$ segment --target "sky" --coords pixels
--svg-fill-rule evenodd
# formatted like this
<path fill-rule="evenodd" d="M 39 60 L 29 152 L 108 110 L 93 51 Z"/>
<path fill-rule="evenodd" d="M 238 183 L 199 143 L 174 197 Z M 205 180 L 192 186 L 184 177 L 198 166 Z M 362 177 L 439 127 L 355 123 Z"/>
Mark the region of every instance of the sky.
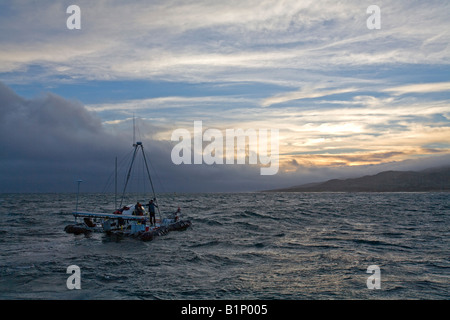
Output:
<path fill-rule="evenodd" d="M 132 151 L 134 120 L 136 137 L 144 143 L 158 192 L 239 192 L 280 188 L 337 178 L 355 177 L 387 170 L 418 170 L 450 163 L 450 5 L 447 1 L 272 1 L 167 1 L 95 1 L 3 0 L 0 7 L 0 192 L 75 192 L 79 178 L 85 192 L 102 192 L 114 169 L 114 161 Z M 261 175 L 261 164 L 175 164 L 170 154 L 179 141 L 172 141 L 172 135 L 176 129 L 185 129 L 194 134 L 194 121 L 202 121 L 203 130 L 216 129 L 225 134 L 228 129 L 278 130 L 278 171 L 272 175 Z M 80 29 L 70 29 L 68 24 L 75 16 L 66 10 L 71 4 L 80 7 Z M 379 15 L 367 10 L 372 4 L 380 8 Z M 375 21 L 379 21 L 379 28 L 367 27 Z"/>

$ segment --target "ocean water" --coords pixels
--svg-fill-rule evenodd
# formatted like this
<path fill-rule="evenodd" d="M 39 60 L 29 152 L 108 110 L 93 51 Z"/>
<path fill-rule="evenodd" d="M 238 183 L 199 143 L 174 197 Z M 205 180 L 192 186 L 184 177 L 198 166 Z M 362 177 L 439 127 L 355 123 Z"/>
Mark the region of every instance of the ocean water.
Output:
<path fill-rule="evenodd" d="M 163 194 L 158 197 L 163 214 L 181 207 L 183 218 L 192 220 L 192 227 L 185 231 L 173 232 L 149 242 L 143 242 L 132 238 L 114 239 L 102 233 L 96 233 L 89 236 L 64 233 L 64 226 L 73 223 L 72 213 L 76 204 L 76 194 L 0 194 L 0 299 L 108 299 L 219 300 L 254 299 L 260 300 L 399 299 L 450 299 L 450 218 L 450 193 L 246 193 L 228 194 Z M 114 196 L 101 194 L 81 194 L 78 209 L 111 212 Z M 68 290 L 66 283 L 68 277 L 67 266 L 77 265 L 81 272 L 81 289 Z M 366 270 L 371 265 L 379 266 L 380 289 L 368 289 L 367 280 L 372 274 Z"/>

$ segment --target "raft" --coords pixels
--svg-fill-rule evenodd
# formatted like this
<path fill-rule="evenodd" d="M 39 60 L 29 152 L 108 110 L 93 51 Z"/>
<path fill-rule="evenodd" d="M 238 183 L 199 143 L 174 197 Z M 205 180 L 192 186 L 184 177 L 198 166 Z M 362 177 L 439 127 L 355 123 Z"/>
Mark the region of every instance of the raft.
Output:
<path fill-rule="evenodd" d="M 112 230 L 106 231 L 107 235 L 119 237 L 128 236 L 141 240 L 146 241 L 150 241 L 159 236 L 163 236 L 167 234 L 172 231 L 183 231 L 187 229 L 192 224 L 190 220 L 182 220 L 166 225 L 158 227 L 154 229 L 147 231 L 142 231 L 134 233 L 127 230 Z M 70 225 L 66 226 L 64 230 L 68 233 L 75 234 L 75 235 L 84 234 L 86 235 L 93 231 L 90 228 L 83 224 L 77 224 L 75 225 Z"/>
<path fill-rule="evenodd" d="M 88 234 L 93 231 L 91 230 L 82 224 L 78 224 L 74 225 L 67 225 L 64 230 L 68 233 L 77 235 L 82 234 Z"/>
<path fill-rule="evenodd" d="M 154 239 L 154 238 L 158 236 L 162 236 L 167 234 L 171 231 L 182 231 L 187 229 L 191 224 L 192 223 L 188 220 L 185 221 L 181 220 L 179 221 L 166 226 L 162 226 L 153 230 L 139 233 L 135 236 L 139 239 L 145 241 L 150 241 Z"/>
<path fill-rule="evenodd" d="M 185 230 L 192 225 L 190 220 L 180 220 L 180 221 L 173 223 L 167 226 L 170 232 L 171 231 L 181 231 Z"/>

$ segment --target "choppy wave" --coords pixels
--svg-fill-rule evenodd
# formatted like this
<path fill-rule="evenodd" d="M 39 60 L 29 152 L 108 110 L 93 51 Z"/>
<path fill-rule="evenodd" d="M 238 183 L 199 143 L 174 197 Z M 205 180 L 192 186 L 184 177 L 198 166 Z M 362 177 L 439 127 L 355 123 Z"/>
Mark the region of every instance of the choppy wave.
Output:
<path fill-rule="evenodd" d="M 449 233 L 450 193 L 245 193 L 241 194 L 168 194 L 159 196 L 162 211 L 168 214 L 180 206 L 185 218 L 189 218 L 193 223 L 191 228 L 182 232 L 172 232 L 151 242 L 143 242 L 133 239 L 114 239 L 102 234 L 81 235 L 75 236 L 64 232 L 64 226 L 73 222 L 71 212 L 75 206 L 75 196 L 67 194 L 5 194 L 1 196 L 0 255 L 0 298 L 5 299 L 368 299 L 449 299 L 450 293 Z M 85 194 L 80 197 L 79 210 L 112 210 L 113 195 Z M 66 268 L 71 265 L 78 265 L 81 271 L 82 290 L 68 290 Z M 381 271 L 381 290 L 369 290 L 366 285 L 368 265 L 378 265 Z"/>

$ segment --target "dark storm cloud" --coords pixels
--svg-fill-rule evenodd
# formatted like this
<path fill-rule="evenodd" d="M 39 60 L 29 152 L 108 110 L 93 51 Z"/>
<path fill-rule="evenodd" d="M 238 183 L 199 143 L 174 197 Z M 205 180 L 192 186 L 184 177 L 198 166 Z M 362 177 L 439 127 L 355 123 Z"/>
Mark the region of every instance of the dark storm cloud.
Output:
<path fill-rule="evenodd" d="M 117 147 L 120 143 L 120 138 L 111 136 L 104 131 L 101 121 L 85 109 L 83 105 L 75 101 L 70 101 L 50 93 L 30 100 L 22 98 L 0 82 L 0 154 L 1 172 L 0 192 L 27 191 L 31 192 L 50 191 L 68 191 L 73 190 L 73 181 L 81 175 L 99 176 L 104 170 L 102 162 L 117 151 Z"/>
<path fill-rule="evenodd" d="M 4 84 L 0 83 L 0 192 L 76 192 L 76 180 L 83 179 L 82 191 L 99 192 L 104 191 L 105 184 L 114 171 L 114 159 L 124 157 L 132 151 L 131 140 L 132 122 L 128 133 L 123 131 L 124 125 L 118 130 L 106 130 L 100 119 L 90 112 L 79 101 L 71 101 L 50 93 L 31 99 L 25 99 L 19 96 Z M 144 144 L 158 192 L 235 191 L 260 190 L 270 188 L 273 184 L 274 177 L 260 175 L 260 166 L 236 165 L 176 165 L 172 163 L 170 154 L 175 143 L 168 141 L 158 141 L 145 139 Z M 150 122 L 140 121 L 142 136 L 151 135 L 155 128 Z"/>

